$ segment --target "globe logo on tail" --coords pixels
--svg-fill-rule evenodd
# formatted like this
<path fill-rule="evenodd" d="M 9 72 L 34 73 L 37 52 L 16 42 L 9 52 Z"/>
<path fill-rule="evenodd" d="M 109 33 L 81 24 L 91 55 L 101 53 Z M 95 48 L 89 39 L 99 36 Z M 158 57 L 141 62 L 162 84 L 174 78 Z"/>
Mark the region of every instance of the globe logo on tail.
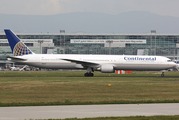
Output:
<path fill-rule="evenodd" d="M 32 54 L 32 52 L 25 44 L 24 45 L 21 41 L 17 43 L 14 48 L 13 53 L 14 56 L 20 56 L 25 55 Z"/>

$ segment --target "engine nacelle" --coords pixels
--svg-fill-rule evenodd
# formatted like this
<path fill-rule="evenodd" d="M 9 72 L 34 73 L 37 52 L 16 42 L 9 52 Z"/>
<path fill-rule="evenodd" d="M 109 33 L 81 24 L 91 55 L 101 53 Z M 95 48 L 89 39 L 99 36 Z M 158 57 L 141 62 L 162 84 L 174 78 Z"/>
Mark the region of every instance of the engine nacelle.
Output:
<path fill-rule="evenodd" d="M 114 73 L 115 71 L 113 65 L 112 65 L 106 64 L 108 65 L 101 65 L 100 70 L 102 73 Z"/>

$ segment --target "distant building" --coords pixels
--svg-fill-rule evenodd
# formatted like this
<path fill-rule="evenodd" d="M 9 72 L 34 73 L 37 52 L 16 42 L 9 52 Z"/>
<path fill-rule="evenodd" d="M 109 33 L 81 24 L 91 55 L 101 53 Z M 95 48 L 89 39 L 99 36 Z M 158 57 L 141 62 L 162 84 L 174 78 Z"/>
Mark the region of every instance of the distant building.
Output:
<path fill-rule="evenodd" d="M 125 54 L 126 55 L 153 55 L 166 56 L 173 59 L 177 60 L 179 55 L 179 34 L 174 35 L 174 34 L 155 34 L 151 32 L 152 33 L 146 34 L 90 34 L 82 33 L 68 34 L 64 33 L 54 34 L 25 34 L 17 33 L 18 36 L 34 53 L 53 54 L 104 54 L 121 55 Z M 7 62 L 6 58 L 3 56 L 8 55 L 12 55 L 12 53 L 5 35 L 6 34 L 2 33 L 0 35 L 0 60 L 1 66 L 5 65 Z"/>

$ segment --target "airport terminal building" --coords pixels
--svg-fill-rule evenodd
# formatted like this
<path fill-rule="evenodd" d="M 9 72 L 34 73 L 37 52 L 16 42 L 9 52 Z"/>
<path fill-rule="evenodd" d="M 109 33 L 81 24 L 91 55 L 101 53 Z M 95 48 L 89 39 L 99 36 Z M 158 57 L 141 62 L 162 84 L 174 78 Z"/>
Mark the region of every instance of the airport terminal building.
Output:
<path fill-rule="evenodd" d="M 151 33 L 145 34 L 95 34 L 79 33 L 69 34 L 65 33 L 51 34 L 50 33 L 44 34 L 43 33 L 39 34 L 15 33 L 34 53 L 51 54 L 102 54 L 121 55 L 125 54 L 126 55 L 155 55 L 164 56 L 168 57 L 172 59 L 179 59 L 177 56 L 179 56 L 179 34 L 157 34 L 156 31 L 151 31 Z M 0 36 L 0 66 L 5 66 L 8 62 L 6 58 L 3 56 L 12 55 L 12 53 L 6 37 L 5 33 L 1 33 Z"/>

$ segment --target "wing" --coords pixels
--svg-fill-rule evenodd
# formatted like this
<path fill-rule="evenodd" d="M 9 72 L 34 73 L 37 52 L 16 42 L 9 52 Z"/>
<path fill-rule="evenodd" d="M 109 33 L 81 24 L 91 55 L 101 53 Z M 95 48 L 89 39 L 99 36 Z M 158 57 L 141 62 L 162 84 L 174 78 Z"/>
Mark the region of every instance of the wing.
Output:
<path fill-rule="evenodd" d="M 80 64 L 85 67 L 97 67 L 101 65 L 99 63 L 95 63 L 86 61 L 83 61 L 71 59 L 60 59 L 63 60 L 73 62 L 79 64 Z"/>

